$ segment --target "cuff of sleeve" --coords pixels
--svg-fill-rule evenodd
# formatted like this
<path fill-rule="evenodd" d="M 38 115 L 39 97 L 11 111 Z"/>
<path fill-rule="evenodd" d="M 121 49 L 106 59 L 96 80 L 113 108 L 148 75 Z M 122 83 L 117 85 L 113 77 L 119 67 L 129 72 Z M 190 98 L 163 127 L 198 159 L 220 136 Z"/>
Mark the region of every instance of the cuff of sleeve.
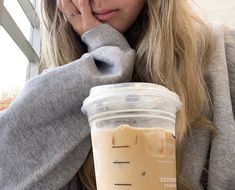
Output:
<path fill-rule="evenodd" d="M 88 47 L 88 52 L 92 52 L 91 51 L 103 46 L 117 46 L 121 48 L 123 50 L 129 50 L 130 48 L 130 47 L 127 41 L 123 35 L 117 30 L 108 24 L 106 23 L 104 23 L 90 30 L 85 32 L 81 37 L 81 39 Z"/>

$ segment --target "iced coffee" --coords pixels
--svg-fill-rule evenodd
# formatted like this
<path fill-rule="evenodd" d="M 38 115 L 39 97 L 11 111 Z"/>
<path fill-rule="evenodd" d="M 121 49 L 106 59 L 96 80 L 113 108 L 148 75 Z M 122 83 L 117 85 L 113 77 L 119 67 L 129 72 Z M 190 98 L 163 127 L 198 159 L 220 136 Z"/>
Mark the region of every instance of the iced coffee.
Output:
<path fill-rule="evenodd" d="M 147 188 L 148 190 L 165 189 L 176 189 L 176 180 L 175 149 L 175 138 L 171 132 L 164 129 L 154 128 L 135 128 L 128 125 L 122 125 L 112 129 L 98 130 L 92 133 L 92 144 L 94 157 L 96 158 L 95 167 L 97 183 L 97 189 L 111 190 L 114 189 L 122 189 L 127 186 L 133 190 L 144 190 Z"/>
<path fill-rule="evenodd" d="M 97 190 L 120 190 L 124 189 L 133 190 L 176 190 L 176 161 L 175 138 L 175 114 L 181 105 L 178 96 L 164 87 L 158 85 L 146 83 L 123 83 L 125 84 L 108 85 L 97 87 L 91 90 L 89 98 L 84 101 L 83 112 L 87 114 L 91 128 L 92 145 L 94 160 L 97 188 Z"/>

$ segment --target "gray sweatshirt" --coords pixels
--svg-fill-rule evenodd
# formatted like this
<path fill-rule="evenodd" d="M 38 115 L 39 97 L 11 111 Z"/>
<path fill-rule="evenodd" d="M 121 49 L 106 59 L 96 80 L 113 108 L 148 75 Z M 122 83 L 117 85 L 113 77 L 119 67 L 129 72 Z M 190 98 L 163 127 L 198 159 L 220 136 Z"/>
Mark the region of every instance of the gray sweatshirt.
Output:
<path fill-rule="evenodd" d="M 103 84 L 126 82 L 131 81 L 135 57 L 135 51 L 131 49 L 123 35 L 107 24 L 103 24 L 83 34 L 82 39 L 88 46 L 88 53 L 84 54 L 80 59 L 63 66 L 52 69 L 35 77 L 27 82 L 21 94 L 8 109 L 0 113 L 0 190 L 76 190 L 80 189 L 77 180 L 77 173 L 91 148 L 90 129 L 86 117 L 82 114 L 80 109 L 83 101 L 88 95 L 91 87 Z M 199 189 L 203 188 L 200 180 L 203 175 L 203 168 L 206 163 L 207 155 L 210 155 L 209 163 L 208 190 L 232 190 L 235 186 L 235 126 L 234 122 L 235 94 L 235 45 L 224 36 L 232 35 L 235 40 L 235 32 L 216 25 L 213 27 L 215 48 L 212 58 L 212 63 L 208 73 L 214 106 L 214 121 L 221 133 L 213 140 L 207 130 L 194 130 L 187 142 L 187 153 L 184 159 L 182 175 Z M 196 155 L 197 160 L 187 155 Z"/>
<path fill-rule="evenodd" d="M 212 30 L 213 50 L 207 73 L 208 80 L 207 85 L 212 95 L 213 109 L 213 123 L 219 129 L 217 136 L 213 139 L 207 130 L 194 130 L 188 139 L 186 152 L 183 165 L 183 170 L 182 174 L 193 184 L 199 189 L 203 189 L 203 186 L 211 190 L 235 190 L 235 122 L 234 118 L 235 108 L 235 30 L 216 23 L 211 25 Z M 202 169 L 206 164 L 208 171 Z"/>

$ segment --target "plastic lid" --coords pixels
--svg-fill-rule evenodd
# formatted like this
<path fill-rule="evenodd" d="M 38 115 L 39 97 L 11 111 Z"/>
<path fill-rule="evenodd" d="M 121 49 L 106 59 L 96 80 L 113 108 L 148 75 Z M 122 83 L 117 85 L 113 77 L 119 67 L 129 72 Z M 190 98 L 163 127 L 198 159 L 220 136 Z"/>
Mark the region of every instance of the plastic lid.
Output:
<path fill-rule="evenodd" d="M 81 109 L 84 114 L 86 114 L 89 110 L 90 105 L 96 103 L 100 100 L 104 100 L 106 98 L 111 97 L 116 98 L 114 97 L 121 94 L 126 95 L 149 95 L 158 97 L 161 96 L 172 100 L 171 102 L 175 104 L 176 110 L 178 110 L 181 105 L 181 102 L 178 95 L 170 90 L 163 86 L 151 83 L 135 82 L 131 82 L 127 83 L 123 83 L 104 85 L 98 86 L 91 88 L 89 97 L 86 98 L 83 103 L 82 109 Z M 114 100 L 118 103 L 118 99 Z"/>

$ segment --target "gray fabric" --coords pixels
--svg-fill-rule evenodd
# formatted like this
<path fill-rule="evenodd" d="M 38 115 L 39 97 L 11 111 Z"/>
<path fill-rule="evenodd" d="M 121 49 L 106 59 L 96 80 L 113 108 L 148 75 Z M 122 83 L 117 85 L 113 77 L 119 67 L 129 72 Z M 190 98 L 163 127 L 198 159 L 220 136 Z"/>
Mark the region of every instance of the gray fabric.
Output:
<path fill-rule="evenodd" d="M 214 48 L 208 70 L 208 86 L 210 89 L 212 95 L 213 107 L 213 112 L 214 116 L 213 119 L 215 126 L 219 129 L 218 134 L 213 140 L 207 130 L 194 130 L 188 140 L 186 154 L 184 160 L 182 175 L 199 189 L 203 189 L 202 183 L 200 185 L 200 180 L 207 157 L 208 150 L 211 142 L 211 146 L 209 154 L 209 173 L 205 171 L 208 175 L 208 183 L 207 185 L 209 190 L 231 190 L 235 188 L 235 124 L 234 120 L 235 98 L 235 36 L 235 30 L 227 28 L 218 24 L 211 25 L 213 34 L 212 39 Z"/>
<path fill-rule="evenodd" d="M 0 114 L 0 190 L 24 190 L 28 189 L 37 190 L 46 190 L 59 189 L 69 182 L 76 173 L 84 161 L 91 146 L 90 139 L 90 130 L 86 118 L 80 110 L 83 100 L 88 96 L 90 88 L 97 85 L 130 81 L 135 60 L 135 51 L 130 48 L 125 38 L 116 30 L 107 24 L 103 24 L 98 27 L 83 34 L 82 39 L 89 47 L 89 52 L 83 55 L 80 59 L 63 66 L 49 70 L 27 82 L 21 94 L 13 104 L 6 110 Z M 96 65 L 95 59 L 102 61 L 103 68 Z"/>
<path fill-rule="evenodd" d="M 48 71 L 27 82 L 22 93 L 8 109 L 0 114 L 0 190 L 6 190 L 41 189 L 50 190 L 80 190 L 79 183 L 76 174 L 84 161 L 91 147 L 90 131 L 85 117 L 80 110 L 82 102 L 88 94 L 91 87 L 95 85 L 131 81 L 135 54 L 121 34 L 107 24 L 104 24 L 82 35 L 82 39 L 88 46 L 89 52 L 80 59 L 66 65 Z M 235 47 L 234 43 L 235 31 L 219 25 L 212 25 L 213 33 L 214 50 L 208 72 L 208 85 L 212 92 L 214 107 L 214 122 L 220 131 L 217 137 L 213 139 L 207 130 L 194 130 L 188 140 L 186 152 L 183 162 L 182 174 L 198 189 L 204 189 L 200 181 L 208 153 L 210 157 L 209 163 L 208 190 L 232 190 L 235 186 L 235 127 L 234 120 L 235 86 Z"/>

